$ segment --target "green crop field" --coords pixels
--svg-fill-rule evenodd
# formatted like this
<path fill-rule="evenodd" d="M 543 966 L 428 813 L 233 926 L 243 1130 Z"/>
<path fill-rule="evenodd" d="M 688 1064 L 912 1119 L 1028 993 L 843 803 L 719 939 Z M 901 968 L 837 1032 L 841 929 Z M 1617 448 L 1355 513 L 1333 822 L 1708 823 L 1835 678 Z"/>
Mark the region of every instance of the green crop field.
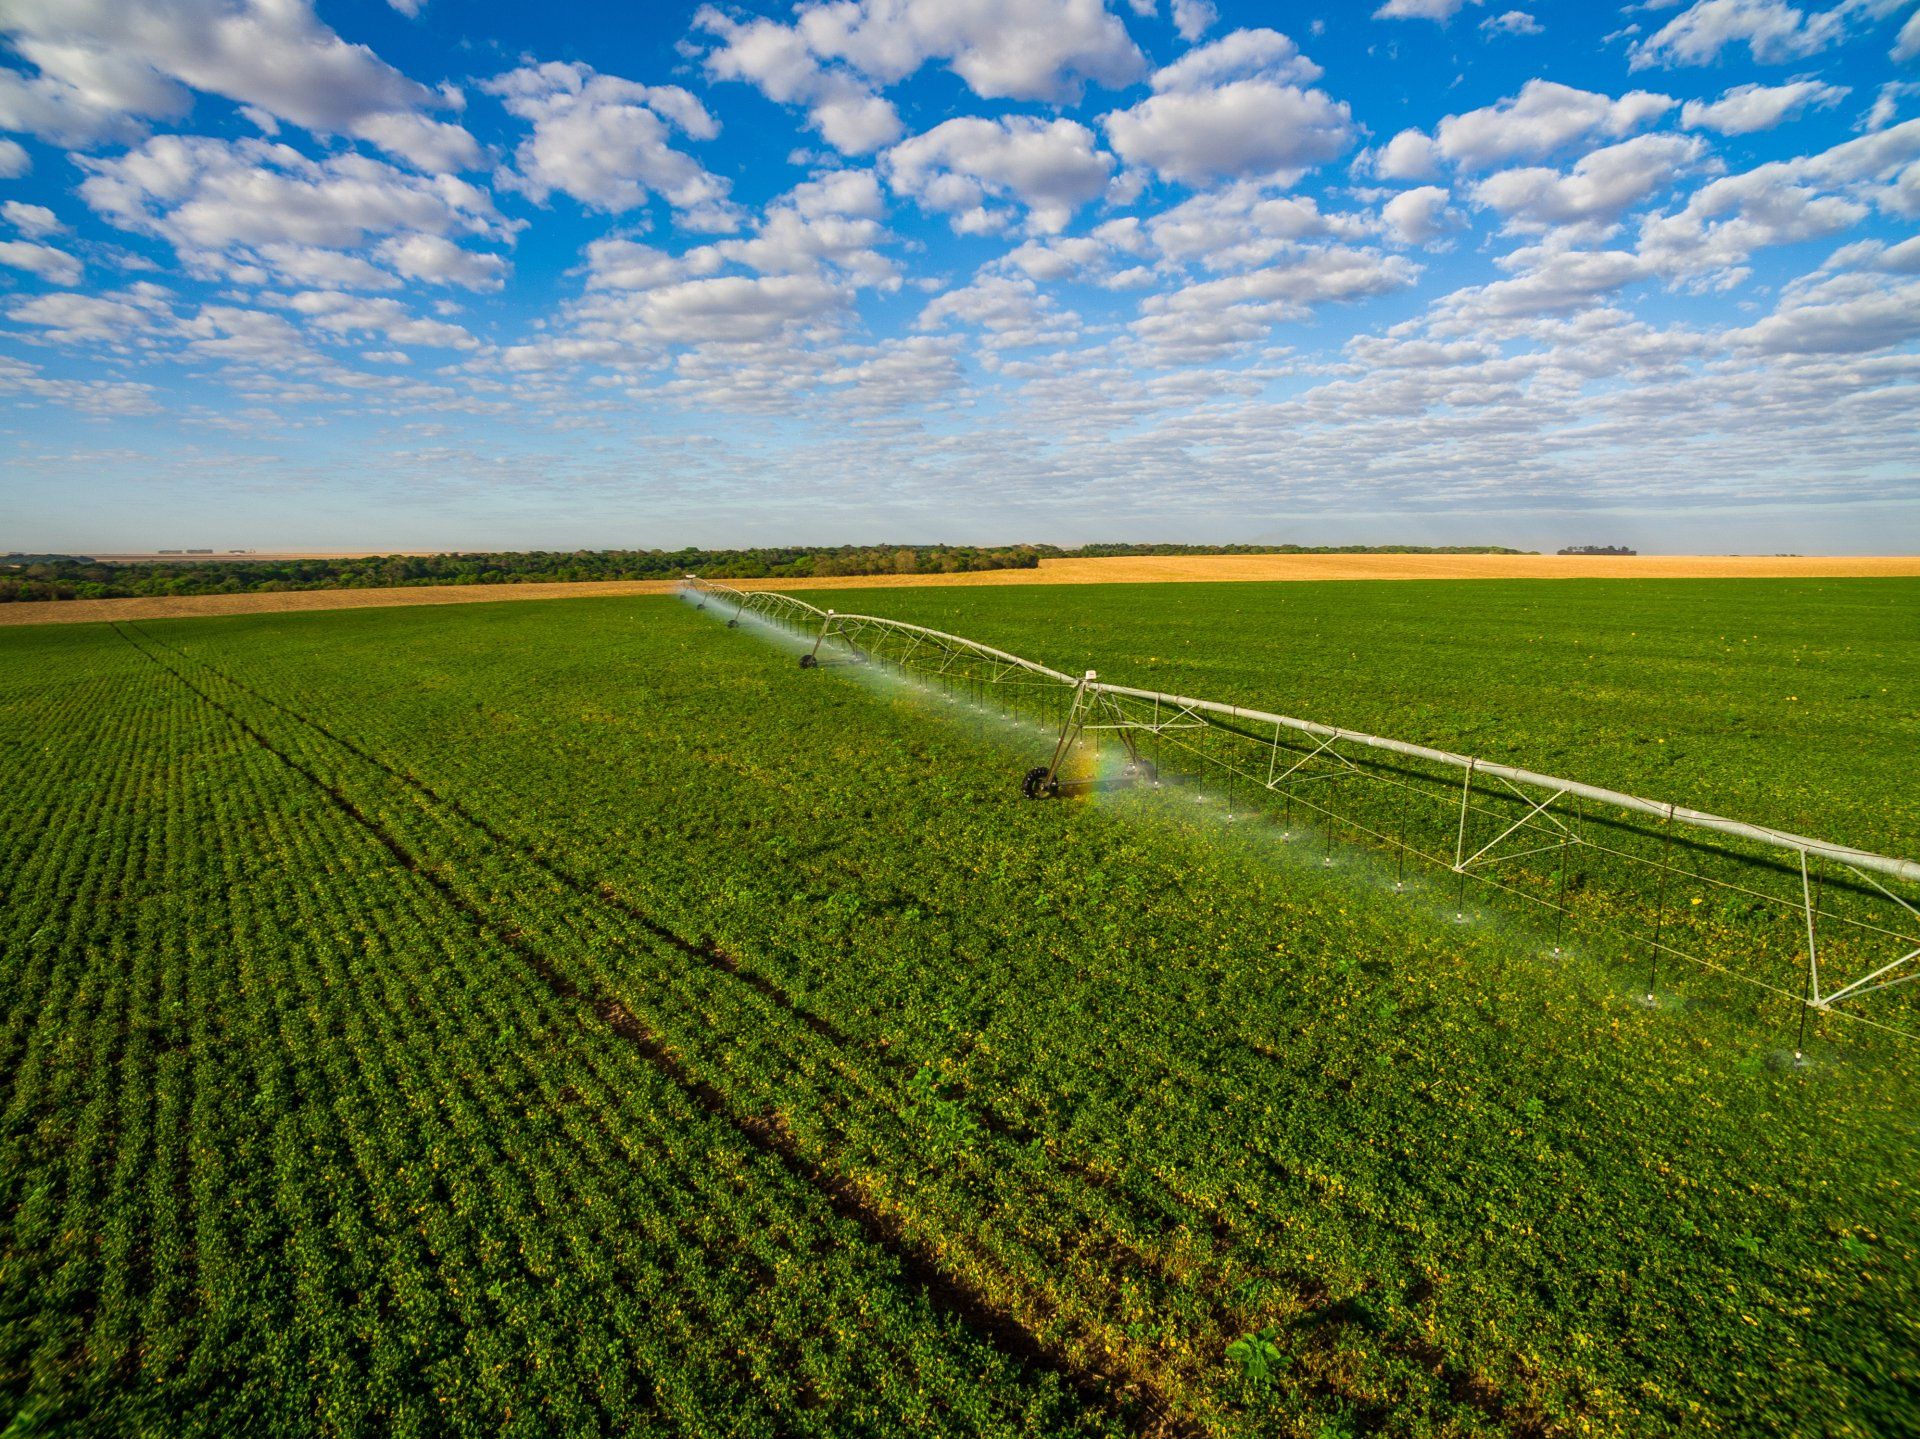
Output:
<path fill-rule="evenodd" d="M 0 1408 L 11 1434 L 1894 1435 L 1920 1429 L 1920 1045 L 1823 1020 L 1810 1067 L 1781 1064 L 1793 1006 L 1709 972 L 1672 974 L 1674 1002 L 1642 1008 L 1617 953 L 1576 939 L 1555 958 L 1529 915 L 1493 903 L 1459 925 L 1428 883 L 1394 895 L 1359 849 L 1330 866 L 1250 824 L 1147 790 L 1036 805 L 1016 788 L 1046 737 L 837 667 L 801 672 L 791 650 L 662 598 L 14 629 L 0 633 Z M 1453 747 L 1902 856 L 1920 854 L 1920 582 L 1882 580 L 1085 587 L 846 592 L 820 602 L 932 623 L 1058 666 Z"/>

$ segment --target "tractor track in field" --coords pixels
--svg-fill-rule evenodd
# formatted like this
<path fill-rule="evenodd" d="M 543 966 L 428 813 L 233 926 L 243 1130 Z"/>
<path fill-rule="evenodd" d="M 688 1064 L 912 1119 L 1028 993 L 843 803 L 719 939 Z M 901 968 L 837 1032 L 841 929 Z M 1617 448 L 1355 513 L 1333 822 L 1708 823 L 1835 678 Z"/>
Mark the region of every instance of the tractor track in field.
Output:
<path fill-rule="evenodd" d="M 301 725 L 466 824 L 502 850 L 512 852 L 558 884 L 586 900 L 610 906 L 661 943 L 740 979 L 812 1032 L 844 1050 L 858 1047 L 858 1043 L 822 1016 L 812 1012 L 771 979 L 746 968 L 714 943 L 688 939 L 620 894 L 609 882 L 594 884 L 579 878 L 524 842 L 511 837 L 457 799 L 444 794 L 414 774 L 397 767 L 321 721 L 139 629 L 140 637 L 200 668 Z"/>
<path fill-rule="evenodd" d="M 581 879 L 531 846 L 504 833 L 490 821 L 412 773 L 399 768 L 319 720 L 141 630 L 142 637 L 304 726 L 475 830 L 493 844 L 520 857 L 550 879 L 586 901 L 607 905 L 662 943 L 745 984 L 812 1033 L 847 1055 L 857 1054 L 897 1074 L 912 1069 L 910 1062 L 883 1044 L 856 1038 L 802 1003 L 772 978 L 741 963 L 738 958 L 708 939 L 691 940 L 645 911 L 606 881 L 595 883 Z M 970 1103 L 967 1111 L 985 1130 L 1019 1145 L 1047 1141 L 1042 1132 Z M 1078 1157 L 1050 1150 L 1050 1158 L 1065 1170 L 1097 1188 L 1111 1191 L 1115 1176 Z M 1226 1238 L 1225 1221 L 1208 1211 L 1195 1216 L 1211 1225 L 1217 1238 Z M 1162 1267 L 1150 1256 L 1130 1250 L 1141 1267 L 1157 1271 Z M 1302 1291 L 1303 1302 L 1324 1299 L 1324 1289 Z M 1166 1197 L 1182 1209 L 1191 1208 L 1177 1194 Z"/>
<path fill-rule="evenodd" d="M 257 726 L 115 626 L 124 640 L 228 720 L 258 746 L 303 779 L 387 852 L 396 864 L 426 884 L 469 923 L 516 955 L 556 996 L 584 1006 L 667 1079 L 701 1112 L 726 1125 L 754 1150 L 771 1158 L 820 1195 L 835 1215 L 854 1225 L 869 1244 L 889 1256 L 935 1311 L 953 1317 L 978 1340 L 1011 1361 L 1056 1376 L 1092 1408 L 1111 1415 L 1141 1439 L 1199 1439 L 1202 1430 L 1175 1412 L 1167 1398 L 1148 1383 L 1081 1362 L 1047 1341 L 959 1277 L 949 1273 L 851 1180 L 813 1161 L 779 1122 L 742 1111 L 715 1086 L 691 1073 L 679 1056 L 616 996 L 587 992 L 563 974 L 520 933 L 502 924 L 464 896 L 341 789 L 269 739 Z M 677 947 L 702 955 L 698 947 L 679 939 Z"/>
<path fill-rule="evenodd" d="M 731 1124 L 757 1149 L 776 1156 L 874 1244 L 892 1256 L 938 1308 L 954 1314 L 1004 1354 L 1058 1374 L 1083 1396 L 1111 1411 L 1139 1394 L 1152 1420 L 1134 1432 L 1168 1436 L 1198 1434 L 1158 1389 L 1111 1366 L 1089 1367 L 1049 1345 L 1018 1319 L 941 1268 L 904 1230 L 897 1217 L 879 1208 L 850 1181 L 806 1155 L 778 1118 L 743 1112 L 716 1087 L 689 1072 L 681 1058 L 617 997 L 582 992 L 520 936 L 459 895 L 394 835 L 335 786 L 268 741 L 254 726 L 155 655 L 148 656 L 325 794 L 408 870 L 419 875 L 473 923 L 502 940 L 557 994 L 588 1006 L 706 1112 Z M 215 677 L 322 738 L 520 858 L 581 899 L 609 907 L 661 944 L 734 978 L 844 1055 L 858 1054 L 899 1074 L 910 1065 L 883 1045 L 855 1038 L 799 1001 L 784 988 L 708 940 L 690 940 L 619 893 L 610 883 L 585 881 L 416 775 L 397 767 L 323 722 L 130 624 L 140 638 Z M 1353 1298 L 1338 1298 L 1312 1276 L 1281 1276 L 1265 1275 L 1289 1288 L 1300 1307 L 1299 1325 L 1324 1334 L 1331 1349 L 1341 1328 L 1361 1328 L 1385 1352 L 1414 1361 L 1441 1381 L 1451 1399 L 1525 1439 L 1550 1433 L 1547 1421 L 1523 1401 L 1516 1404 L 1488 1379 L 1459 1365 L 1429 1340 L 1390 1335 L 1363 1320 Z M 1226 1217 L 1169 1193 L 1166 1197 L 1231 1251 L 1249 1240 Z M 1354 1405 L 1353 1418 L 1363 1434 L 1378 1429 L 1387 1417 L 1338 1385 L 1317 1380 L 1312 1386 L 1321 1398 Z M 967 1103 L 966 1110 L 984 1129 L 1017 1144 L 1047 1141 L 1040 1132 Z M 1049 1158 L 1064 1171 L 1104 1192 L 1113 1193 L 1116 1176 L 1048 1144 Z M 1130 1262 L 1168 1282 L 1174 1281 L 1156 1256 L 1115 1240 Z M 1232 1333 L 1243 1317 L 1218 1300 L 1211 1307 L 1221 1332 Z"/>

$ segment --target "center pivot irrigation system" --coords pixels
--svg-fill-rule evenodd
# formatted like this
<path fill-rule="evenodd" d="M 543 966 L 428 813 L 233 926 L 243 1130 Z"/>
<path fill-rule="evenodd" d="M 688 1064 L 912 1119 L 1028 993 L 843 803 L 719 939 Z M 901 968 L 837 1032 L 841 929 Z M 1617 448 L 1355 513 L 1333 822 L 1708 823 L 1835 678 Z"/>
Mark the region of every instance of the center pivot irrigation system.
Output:
<path fill-rule="evenodd" d="M 877 665 L 976 708 L 1040 722 L 1053 737 L 1048 759 L 1024 772 L 1021 791 L 1034 800 L 1129 787 L 1174 788 L 1224 806 L 1229 820 L 1257 814 L 1277 819 L 1287 840 L 1319 833 L 1323 865 L 1333 865 L 1335 838 L 1384 848 L 1394 857 L 1393 889 L 1405 889 L 1407 860 L 1454 875 L 1454 917 L 1466 923 L 1468 880 L 1551 913 L 1555 955 L 1569 924 L 1604 938 L 1622 957 L 1646 960 L 1642 1002 L 1657 1006 L 1660 962 L 1669 956 L 1795 1001 L 1795 1061 L 1802 1059 L 1809 1023 L 1832 1016 L 1920 1040 L 1920 988 L 1904 988 L 1920 977 L 1920 864 L 1448 751 L 1233 705 L 1102 682 L 1093 670 L 1072 675 L 960 636 L 878 616 L 837 613 L 775 591 L 747 592 L 688 576 L 682 590 L 702 607 L 772 627 L 806 645 L 799 666 Z"/>

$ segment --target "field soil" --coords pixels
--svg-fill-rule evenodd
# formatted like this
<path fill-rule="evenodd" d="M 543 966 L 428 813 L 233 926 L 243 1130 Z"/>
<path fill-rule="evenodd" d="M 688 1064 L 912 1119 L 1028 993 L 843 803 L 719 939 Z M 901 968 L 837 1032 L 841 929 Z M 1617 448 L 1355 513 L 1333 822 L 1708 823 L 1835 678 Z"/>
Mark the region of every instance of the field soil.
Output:
<path fill-rule="evenodd" d="M 1859 557 L 1661 556 L 1605 557 L 1521 555 L 1274 555 L 1138 556 L 1043 560 L 1038 568 L 955 573 L 726 581 L 739 588 L 784 590 L 1068 584 L 1368 580 L 1643 578 L 1816 578 L 1920 576 L 1920 556 Z M 97 622 L 376 607 L 669 593 L 672 581 L 593 581 L 486 585 L 425 586 L 0 604 L 0 625 Z"/>
<path fill-rule="evenodd" d="M 424 586 L 57 601 L 30 601 L 0 605 L 0 626 L 54 623 L 78 623 L 468 603 L 501 600 L 530 600 L 596 596 L 611 597 L 670 593 L 675 586 L 671 581 L 605 581 L 509 584 Z"/>

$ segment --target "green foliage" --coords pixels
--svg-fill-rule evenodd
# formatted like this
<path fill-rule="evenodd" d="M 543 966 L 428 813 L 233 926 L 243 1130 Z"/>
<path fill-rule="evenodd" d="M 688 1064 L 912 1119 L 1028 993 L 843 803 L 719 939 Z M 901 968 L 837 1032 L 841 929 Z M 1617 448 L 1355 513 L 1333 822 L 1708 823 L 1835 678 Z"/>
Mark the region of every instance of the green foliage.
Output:
<path fill-rule="evenodd" d="M 1225 1352 L 1227 1358 L 1250 1385 L 1263 1390 L 1271 1383 L 1277 1371 L 1285 1363 L 1286 1355 L 1274 1342 L 1279 1332 L 1278 1326 L 1271 1325 L 1259 1330 L 1245 1334 L 1228 1345 Z"/>
<path fill-rule="evenodd" d="M 187 595 L 432 585 L 678 579 L 689 573 L 715 579 L 829 578 L 889 574 L 951 574 L 986 570 L 1035 568 L 1042 557 L 1262 553 L 1521 553 L 1496 547 L 1302 546 L 1107 544 L 1068 549 L 1032 544 L 995 546 L 881 544 L 866 546 L 796 546 L 730 550 L 705 549 L 468 553 L 301 560 L 219 558 L 107 563 L 75 556 L 10 554 L 0 559 L 0 601 Z"/>
<path fill-rule="evenodd" d="M 1044 738 L 827 671 L 672 602 L 649 598 L 0 631 L 0 1409 L 70 1433 L 1084 1434 L 1150 1431 L 1164 1412 L 1208 1435 L 1912 1433 L 1920 1261 L 1913 1055 L 1892 1044 L 1831 1046 L 1812 1070 L 1772 1066 L 1781 1006 L 1702 976 L 1672 1008 L 1636 1008 L 1606 953 L 1550 958 L 1524 924 L 1455 927 L 1425 902 L 1145 795 L 1029 805 L 1013 783 Z M 1558 586 L 1278 587 L 1213 592 L 1231 668 L 1208 658 L 1206 606 L 1183 588 L 980 597 L 963 631 L 1112 672 L 1181 666 L 1183 687 L 1381 727 L 1422 717 L 1578 774 L 1644 765 L 1742 812 L 1899 825 L 1879 745 L 1908 743 L 1916 685 L 1912 586 L 1827 588 Z M 1622 738 L 1656 715 L 1686 753 L 1652 761 Z M 1518 626 L 1466 676 L 1451 669 L 1502 612 Z M 1701 639 L 1743 612 L 1756 636 L 1733 662 Z M 895 596 L 948 614 L 958 596 Z"/>
<path fill-rule="evenodd" d="M 828 577 L 899 573 L 938 574 L 1036 566 L 1041 555 L 1060 553 L 1047 546 L 880 545 L 876 546 L 786 547 L 718 551 L 690 548 L 676 550 L 464 553 L 286 560 L 231 558 L 107 563 L 79 557 L 12 555 L 0 562 L 0 601 L 268 592 L 292 590 L 624 580 L 676 580 L 691 572 L 714 578 Z"/>
<path fill-rule="evenodd" d="M 1093 665 L 1111 681 L 1242 704 L 1426 744 L 1752 820 L 1884 853 L 1920 855 L 1920 794 L 1910 782 L 1911 756 L 1920 752 L 1920 580 L 1890 579 L 1620 581 L 1616 580 L 1257 583 L 1063 587 L 1040 598 L 1016 589 L 906 590 L 810 594 L 817 603 L 849 608 L 856 593 L 866 609 L 960 633 L 1072 672 Z"/>

